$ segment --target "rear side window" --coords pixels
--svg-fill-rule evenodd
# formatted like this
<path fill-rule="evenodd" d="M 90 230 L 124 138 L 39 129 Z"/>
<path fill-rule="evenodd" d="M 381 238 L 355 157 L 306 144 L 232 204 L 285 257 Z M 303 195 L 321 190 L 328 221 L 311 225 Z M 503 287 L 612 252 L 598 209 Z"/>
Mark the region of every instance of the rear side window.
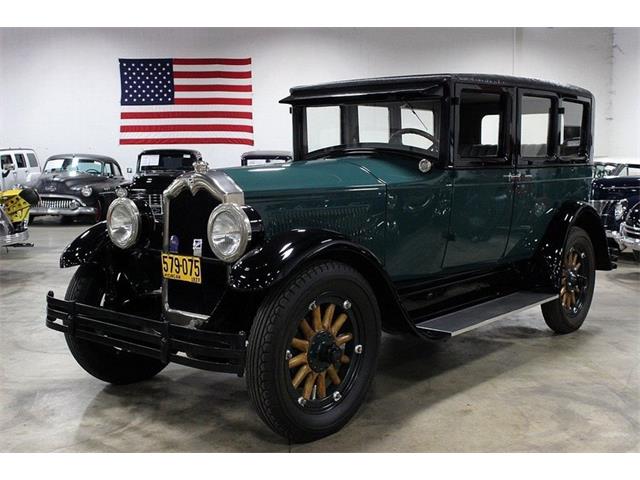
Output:
<path fill-rule="evenodd" d="M 529 96 L 524 95 L 521 100 L 520 131 L 520 156 L 527 158 L 546 158 L 549 153 L 549 144 L 552 108 L 552 100 L 548 98 Z"/>
<path fill-rule="evenodd" d="M 29 164 L 30 167 L 39 168 L 39 166 L 36 157 L 33 153 L 27 153 L 27 156 Z"/>
<path fill-rule="evenodd" d="M 481 159 L 481 163 L 503 164 L 507 162 L 504 158 L 504 132 L 508 97 L 503 94 L 463 90 L 460 98 L 459 119 L 459 128 L 457 150 L 457 156 L 461 159 Z M 457 164 L 475 164 L 479 162 L 459 160 Z"/>
<path fill-rule="evenodd" d="M 26 168 L 27 164 L 24 155 L 20 154 L 15 154 L 15 158 L 17 166 L 17 168 Z"/>
<path fill-rule="evenodd" d="M 563 110 L 560 116 L 560 157 L 574 157 L 583 156 L 586 150 L 585 145 L 584 125 L 585 119 L 585 108 L 584 104 L 565 100 L 563 103 Z"/>

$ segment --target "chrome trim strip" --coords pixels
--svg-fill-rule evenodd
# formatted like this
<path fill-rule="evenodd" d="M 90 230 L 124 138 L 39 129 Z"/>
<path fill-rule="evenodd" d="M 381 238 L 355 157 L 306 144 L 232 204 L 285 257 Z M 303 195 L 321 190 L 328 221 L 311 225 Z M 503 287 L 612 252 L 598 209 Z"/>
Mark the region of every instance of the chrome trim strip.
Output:
<path fill-rule="evenodd" d="M 30 212 L 30 216 L 54 215 L 58 216 L 68 216 L 91 215 L 96 215 L 96 208 L 92 207 L 79 207 L 75 209 L 71 209 L 48 207 L 31 207 Z"/>
<path fill-rule="evenodd" d="M 9 246 L 18 243 L 24 243 L 28 240 L 29 236 L 28 230 L 24 230 L 24 231 L 16 233 L 3 236 L 0 236 L 0 247 Z"/>
<path fill-rule="evenodd" d="M 189 189 L 193 196 L 200 190 L 205 190 L 222 203 L 236 204 L 240 206 L 244 205 L 244 192 L 231 178 L 223 172 L 215 170 L 210 170 L 206 173 L 190 172 L 186 173 L 175 179 L 163 192 L 163 236 L 162 253 L 169 253 L 169 204 L 171 199 L 177 197 L 184 189 Z M 165 318 L 174 323 L 194 328 L 199 326 L 209 319 L 209 316 L 170 308 L 168 298 L 168 280 L 163 277 L 162 284 L 162 307 Z"/>

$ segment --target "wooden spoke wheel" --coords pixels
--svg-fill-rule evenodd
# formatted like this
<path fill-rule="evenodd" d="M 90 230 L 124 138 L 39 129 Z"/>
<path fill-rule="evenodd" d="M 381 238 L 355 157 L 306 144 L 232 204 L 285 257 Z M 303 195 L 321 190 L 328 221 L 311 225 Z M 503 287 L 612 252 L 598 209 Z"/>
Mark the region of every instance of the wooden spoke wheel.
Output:
<path fill-rule="evenodd" d="M 343 382 L 343 371 L 347 371 L 351 360 L 352 352 L 361 350 L 361 346 L 354 348 L 354 342 L 353 327 L 350 320 L 350 302 L 346 299 L 340 306 L 330 302 L 320 305 L 315 302 L 310 306 L 308 315 L 300 321 L 298 329 L 286 354 L 291 375 L 291 383 L 293 387 L 300 395 L 300 404 L 310 400 L 323 400 L 329 397 L 331 389 L 326 388 L 328 383 L 338 388 Z"/>
<path fill-rule="evenodd" d="M 583 306 L 585 297 L 589 282 L 584 268 L 586 253 L 582 251 L 576 246 L 572 246 L 565 254 L 561 283 L 560 296 L 560 300 L 563 308 L 571 315 L 576 315 Z"/>
<path fill-rule="evenodd" d="M 595 281 L 595 253 L 588 233 L 579 227 L 572 227 L 568 233 L 559 270 L 560 274 L 558 280 L 559 294 L 557 299 L 541 305 L 543 316 L 548 326 L 557 333 L 564 334 L 572 332 L 580 328 L 588 313 L 592 299 Z"/>
<path fill-rule="evenodd" d="M 250 398 L 260 416 L 270 428 L 291 441 L 302 442 L 321 438 L 337 431 L 350 420 L 364 401 L 374 374 L 380 338 L 380 313 L 374 292 L 362 274 L 349 265 L 328 260 L 309 264 L 285 281 L 265 299 L 252 325 L 247 352 L 247 380 Z"/>

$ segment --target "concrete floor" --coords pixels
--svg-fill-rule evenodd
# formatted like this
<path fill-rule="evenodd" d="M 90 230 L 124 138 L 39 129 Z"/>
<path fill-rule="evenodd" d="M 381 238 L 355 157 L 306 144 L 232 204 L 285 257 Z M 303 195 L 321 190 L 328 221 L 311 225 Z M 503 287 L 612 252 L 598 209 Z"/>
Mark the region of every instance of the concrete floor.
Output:
<path fill-rule="evenodd" d="M 383 337 L 378 371 L 369 399 L 349 425 L 332 437 L 308 445 L 289 445 L 263 425 L 250 406 L 244 379 L 172 365 L 151 381 L 124 387 L 111 387 L 86 374 L 69 354 L 62 335 L 44 327 L 45 293 L 51 288 L 61 297 L 74 270 L 57 268 L 60 250 L 87 226 L 61 226 L 52 220 L 35 222 L 31 235 L 36 247 L 0 253 L 0 451 L 23 452 L 255 451 L 272 452 L 413 451 L 417 452 L 484 451 L 640 451 L 640 267 L 623 255 L 615 272 L 599 272 L 592 310 L 583 328 L 573 335 L 557 336 L 547 329 L 538 307 L 444 343 L 432 345 L 410 338 Z"/>

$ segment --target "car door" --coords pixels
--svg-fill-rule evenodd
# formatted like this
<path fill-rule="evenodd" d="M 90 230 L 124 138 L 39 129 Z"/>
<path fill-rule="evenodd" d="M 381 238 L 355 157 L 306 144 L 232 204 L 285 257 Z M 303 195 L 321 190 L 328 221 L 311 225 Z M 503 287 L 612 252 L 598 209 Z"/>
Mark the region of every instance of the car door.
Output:
<path fill-rule="evenodd" d="M 514 202 L 512 227 L 505 257 L 511 262 L 531 258 L 549 223 L 564 199 L 569 198 L 587 200 L 591 181 L 591 171 L 588 162 L 590 134 L 587 130 L 590 107 L 588 99 L 564 100 L 554 93 L 527 89 L 518 89 L 516 124 L 516 146 L 517 168 L 514 180 Z"/>
<path fill-rule="evenodd" d="M 505 87 L 458 84 L 455 89 L 455 124 L 453 166 L 453 196 L 447 247 L 443 265 L 445 269 L 467 270 L 498 262 L 502 259 L 508 241 L 513 203 L 512 120 L 514 89 Z"/>
<path fill-rule="evenodd" d="M 16 166 L 15 175 L 16 185 L 23 185 L 27 182 L 28 169 L 28 165 L 26 156 L 24 152 L 18 153 L 13 153 Z"/>

